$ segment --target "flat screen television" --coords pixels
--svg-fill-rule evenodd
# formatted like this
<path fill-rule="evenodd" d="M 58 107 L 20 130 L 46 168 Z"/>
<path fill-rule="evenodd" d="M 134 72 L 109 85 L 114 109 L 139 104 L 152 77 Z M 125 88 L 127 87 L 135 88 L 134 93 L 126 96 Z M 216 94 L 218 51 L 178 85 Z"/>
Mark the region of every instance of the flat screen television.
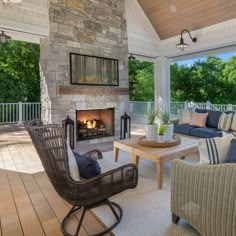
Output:
<path fill-rule="evenodd" d="M 112 86 L 118 86 L 119 84 L 118 60 L 116 59 L 105 58 L 80 54 L 70 53 L 70 74 L 71 84 L 84 85 L 89 85 Z"/>

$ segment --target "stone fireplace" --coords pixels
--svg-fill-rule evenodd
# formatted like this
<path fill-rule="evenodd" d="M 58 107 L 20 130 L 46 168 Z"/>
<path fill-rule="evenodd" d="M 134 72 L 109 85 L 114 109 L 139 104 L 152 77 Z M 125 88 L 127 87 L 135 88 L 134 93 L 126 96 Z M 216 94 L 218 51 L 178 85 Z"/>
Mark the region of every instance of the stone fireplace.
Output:
<path fill-rule="evenodd" d="M 56 123 L 61 124 L 62 120 L 68 115 L 77 124 L 77 111 L 100 109 L 108 109 L 113 108 L 114 112 L 113 117 L 114 123 L 113 128 L 113 132 L 109 132 L 107 137 L 85 140 L 85 142 L 96 142 L 109 141 L 119 137 L 120 125 L 120 117 L 124 111 L 122 108 L 124 103 L 128 101 L 128 53 L 127 32 L 124 0 L 100 0 L 96 1 L 72 0 L 51 0 L 49 3 L 49 36 L 41 41 L 41 53 L 40 58 L 41 72 L 41 92 L 42 118 L 45 123 Z M 97 57 L 114 59 L 118 61 L 119 86 L 72 85 L 70 81 L 70 53 L 74 53 Z M 74 134 L 78 134 L 77 129 Z"/>
<path fill-rule="evenodd" d="M 77 110 L 76 113 L 76 123 L 77 127 L 76 129 L 77 135 L 76 133 L 77 141 L 79 141 L 102 138 L 112 136 L 114 136 L 114 108 L 110 108 L 106 109 L 102 109 L 84 110 Z"/>

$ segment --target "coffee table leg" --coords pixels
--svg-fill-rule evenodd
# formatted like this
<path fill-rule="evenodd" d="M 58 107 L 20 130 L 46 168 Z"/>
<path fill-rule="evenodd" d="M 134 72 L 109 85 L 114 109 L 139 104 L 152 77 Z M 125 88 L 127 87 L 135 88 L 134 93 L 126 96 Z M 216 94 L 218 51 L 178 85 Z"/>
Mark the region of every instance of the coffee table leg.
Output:
<path fill-rule="evenodd" d="M 132 154 L 132 163 L 136 165 L 137 167 L 139 164 L 140 157 L 134 154 Z"/>
<path fill-rule="evenodd" d="M 114 159 L 116 163 L 118 161 L 119 149 L 120 148 L 114 147 Z"/>
<path fill-rule="evenodd" d="M 157 177 L 158 189 L 162 189 L 163 174 L 162 173 L 162 163 L 156 163 L 157 171 Z"/>

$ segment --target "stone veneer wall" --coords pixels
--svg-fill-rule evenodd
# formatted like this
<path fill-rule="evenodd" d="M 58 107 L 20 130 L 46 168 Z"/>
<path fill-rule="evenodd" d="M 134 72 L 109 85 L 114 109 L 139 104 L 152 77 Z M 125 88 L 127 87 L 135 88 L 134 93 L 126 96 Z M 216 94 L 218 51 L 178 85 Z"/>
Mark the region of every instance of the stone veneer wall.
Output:
<path fill-rule="evenodd" d="M 50 0 L 49 7 L 49 36 L 41 41 L 41 56 L 40 60 L 41 70 L 41 88 L 42 118 L 45 123 L 57 123 L 61 124 L 62 120 L 68 115 L 75 121 L 75 110 L 96 109 L 115 107 L 115 135 L 119 137 L 119 121 L 123 102 L 128 101 L 128 47 L 124 0 Z M 110 58 L 119 59 L 119 87 L 107 86 L 79 86 L 70 84 L 70 76 L 69 53 L 71 52 Z"/>

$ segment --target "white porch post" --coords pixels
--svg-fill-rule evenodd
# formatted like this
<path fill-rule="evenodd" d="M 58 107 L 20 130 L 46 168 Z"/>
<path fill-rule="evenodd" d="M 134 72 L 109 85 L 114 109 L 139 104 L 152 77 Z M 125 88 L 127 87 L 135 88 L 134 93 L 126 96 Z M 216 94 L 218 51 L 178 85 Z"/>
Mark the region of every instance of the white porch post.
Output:
<path fill-rule="evenodd" d="M 169 60 L 165 57 L 161 56 L 163 57 L 158 57 L 155 62 L 154 75 L 154 79 L 155 99 L 155 108 L 158 110 L 160 106 L 165 107 L 170 107 L 170 60 Z"/>

